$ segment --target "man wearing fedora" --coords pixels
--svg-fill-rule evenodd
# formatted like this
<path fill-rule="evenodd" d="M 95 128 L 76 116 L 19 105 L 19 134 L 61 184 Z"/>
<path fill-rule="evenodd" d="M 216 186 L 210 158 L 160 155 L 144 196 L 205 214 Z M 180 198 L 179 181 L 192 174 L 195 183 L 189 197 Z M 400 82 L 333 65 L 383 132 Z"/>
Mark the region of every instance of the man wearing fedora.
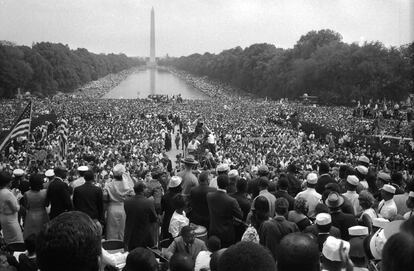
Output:
<path fill-rule="evenodd" d="M 184 171 L 179 173 L 178 176 L 182 177 L 182 194 L 187 197 L 189 196 L 192 188 L 198 185 L 198 181 L 196 176 L 193 173 L 193 167 L 197 165 L 198 163 L 194 158 L 194 157 L 190 155 L 186 158 L 181 160 L 184 165 Z"/>
<path fill-rule="evenodd" d="M 341 233 L 341 239 L 345 240 L 349 240 L 349 236 L 348 229 L 353 226 L 357 226 L 357 221 L 354 215 L 341 212 L 341 206 L 344 202 L 344 198 L 340 194 L 336 192 L 331 192 L 325 201 L 325 203 L 328 207 L 330 211 L 332 220 L 332 225 L 340 229 Z"/>

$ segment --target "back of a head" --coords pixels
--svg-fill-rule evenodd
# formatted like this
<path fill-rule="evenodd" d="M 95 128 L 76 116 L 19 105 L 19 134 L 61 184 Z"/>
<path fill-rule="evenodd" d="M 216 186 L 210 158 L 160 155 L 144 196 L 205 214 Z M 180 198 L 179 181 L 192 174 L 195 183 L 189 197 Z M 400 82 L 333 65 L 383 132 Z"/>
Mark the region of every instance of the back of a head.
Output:
<path fill-rule="evenodd" d="M 140 194 L 143 193 L 146 187 L 146 184 L 142 181 L 138 181 L 134 186 L 134 191 L 136 194 Z"/>
<path fill-rule="evenodd" d="M 219 189 L 226 189 L 228 187 L 229 183 L 229 179 L 227 175 L 218 175 L 217 180 L 217 184 Z"/>
<path fill-rule="evenodd" d="M 414 236 L 406 233 L 397 233 L 389 238 L 386 242 L 383 249 L 382 254 L 382 271 L 409 271 L 413 270 L 414 264 Z"/>
<path fill-rule="evenodd" d="M 261 177 L 258 180 L 258 187 L 262 189 L 267 189 L 269 185 L 269 182 L 267 178 Z"/>
<path fill-rule="evenodd" d="M 218 237 L 213 235 L 214 236 L 210 236 L 206 243 L 206 245 L 210 252 L 214 252 L 219 250 L 220 248 L 221 250 L 221 241 Z"/>
<path fill-rule="evenodd" d="M 39 234 L 36 245 L 36 251 L 38 264 L 41 271 L 53 271 L 57 270 L 66 271 L 94 271 L 99 269 L 99 265 L 98 258 L 101 254 L 101 236 L 95 224 L 87 214 L 80 212 L 74 211 L 72 212 L 66 212 L 59 215 L 49 222 Z"/>
<path fill-rule="evenodd" d="M 236 188 L 238 192 L 242 192 L 243 193 L 247 191 L 247 180 L 243 178 L 242 178 L 238 180 L 237 179 Z"/>
<path fill-rule="evenodd" d="M 94 181 L 94 173 L 90 170 L 89 170 L 84 173 L 84 177 L 85 181 L 91 182 Z"/>
<path fill-rule="evenodd" d="M 274 260 L 272 256 L 268 250 L 262 246 L 258 244 L 251 242 L 240 242 L 228 248 L 219 259 L 219 263 L 218 270 L 229 271 L 248 271 L 252 270 L 259 271 L 272 271 L 276 270 L 276 265 Z"/>
<path fill-rule="evenodd" d="M 193 271 L 195 263 L 194 262 L 190 255 L 181 253 L 175 253 L 171 258 L 169 262 L 169 270 L 172 271 Z"/>
<path fill-rule="evenodd" d="M 330 167 L 328 163 L 326 162 L 321 162 L 319 165 L 319 173 L 320 175 L 323 174 L 329 173 Z"/>
<path fill-rule="evenodd" d="M 288 190 L 288 186 L 289 184 L 287 178 L 284 176 L 280 178 L 278 182 L 278 186 L 279 190 Z"/>
<path fill-rule="evenodd" d="M 288 201 L 284 198 L 278 198 L 275 203 L 275 210 L 278 215 L 285 215 L 288 211 L 289 205 Z"/>
<path fill-rule="evenodd" d="M 209 171 L 205 171 L 201 172 L 198 178 L 199 183 L 208 183 L 208 180 L 210 173 Z"/>
<path fill-rule="evenodd" d="M 266 197 L 262 196 L 258 196 L 254 201 L 253 205 L 254 211 L 261 213 L 268 213 L 269 211 L 269 203 Z"/>
<path fill-rule="evenodd" d="M 277 271 L 300 271 L 304 270 L 311 271 L 319 271 L 319 250 L 318 245 L 315 240 L 311 238 L 308 234 L 300 233 L 292 233 L 287 235 L 282 239 L 278 248 L 277 259 Z"/>
<path fill-rule="evenodd" d="M 126 264 L 123 270 L 124 271 L 154 271 L 158 270 L 158 264 L 154 255 L 151 251 L 145 248 L 139 247 L 129 252 L 129 253 L 126 259 Z"/>

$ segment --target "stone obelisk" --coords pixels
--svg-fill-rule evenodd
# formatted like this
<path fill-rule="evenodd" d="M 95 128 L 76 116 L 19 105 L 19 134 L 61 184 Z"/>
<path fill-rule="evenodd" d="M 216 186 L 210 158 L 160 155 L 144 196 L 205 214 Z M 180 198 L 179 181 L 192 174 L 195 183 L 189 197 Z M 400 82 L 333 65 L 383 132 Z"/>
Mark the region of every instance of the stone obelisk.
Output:
<path fill-rule="evenodd" d="M 150 67 L 154 67 L 156 66 L 155 51 L 155 22 L 154 13 L 154 9 L 152 6 L 151 13 L 151 20 L 150 39 L 150 56 L 149 65 Z"/>

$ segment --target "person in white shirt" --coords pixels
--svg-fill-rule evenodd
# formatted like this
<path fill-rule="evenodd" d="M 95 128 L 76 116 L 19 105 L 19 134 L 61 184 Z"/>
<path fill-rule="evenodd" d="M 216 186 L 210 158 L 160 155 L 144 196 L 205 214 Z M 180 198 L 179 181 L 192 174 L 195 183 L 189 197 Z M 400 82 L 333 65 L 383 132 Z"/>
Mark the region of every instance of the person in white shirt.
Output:
<path fill-rule="evenodd" d="M 318 177 L 316 173 L 312 172 L 308 174 L 306 179 L 307 189 L 297 194 L 295 198 L 296 199 L 300 197 L 304 198 L 307 202 L 309 207 L 308 213 L 308 217 L 314 217 L 315 215 L 315 208 L 318 203 L 320 203 L 322 196 L 318 193 L 317 193 L 315 189 L 318 179 Z"/>
<path fill-rule="evenodd" d="M 186 206 L 185 200 L 184 199 L 182 195 L 176 195 L 173 200 L 173 203 L 175 210 L 171 218 L 169 226 L 169 232 L 172 236 L 174 238 L 178 237 L 183 227 L 189 225 L 189 220 L 186 216 L 186 214 L 184 210 Z"/>
<path fill-rule="evenodd" d="M 357 187 L 359 184 L 359 178 L 354 175 L 349 175 L 346 180 L 346 184 L 345 184 L 347 191 L 348 192 L 341 194 L 350 201 L 353 207 L 354 211 L 354 215 L 358 214 L 361 210 L 361 208 L 359 204 L 359 199 L 358 201 L 359 196 L 357 192 L 356 191 Z"/>
<path fill-rule="evenodd" d="M 215 136 L 213 132 L 209 133 L 209 134 L 207 138 L 207 141 L 210 152 L 214 155 L 216 154 L 216 141 Z"/>
<path fill-rule="evenodd" d="M 188 154 L 193 154 L 198 148 L 200 144 L 200 143 L 197 139 L 193 138 L 188 144 L 187 148 L 188 152 Z"/>
<path fill-rule="evenodd" d="M 385 184 L 381 189 L 381 195 L 383 199 L 379 204 L 378 207 L 378 213 L 380 217 L 387 219 L 391 221 L 394 220 L 397 215 L 397 207 L 393 199 L 396 189 L 396 188 L 391 185 L 387 184 Z"/>

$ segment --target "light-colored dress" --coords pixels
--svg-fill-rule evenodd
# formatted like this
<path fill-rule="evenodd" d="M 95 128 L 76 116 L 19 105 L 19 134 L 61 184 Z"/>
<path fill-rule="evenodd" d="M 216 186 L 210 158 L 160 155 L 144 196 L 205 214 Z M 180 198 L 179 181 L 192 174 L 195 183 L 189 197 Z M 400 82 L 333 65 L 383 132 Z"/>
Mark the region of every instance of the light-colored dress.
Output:
<path fill-rule="evenodd" d="M 27 211 L 25 219 L 23 236 L 26 238 L 32 234 L 38 234 L 41 230 L 44 224 L 46 224 L 49 220 L 49 218 L 46 209 L 47 205 L 46 193 L 47 189 L 42 189 L 44 190 L 36 191 L 30 190 L 25 193 L 24 197 L 26 204 Z"/>
<path fill-rule="evenodd" d="M 22 231 L 20 226 L 18 222 L 18 211 L 20 208 L 17 199 L 13 194 L 8 188 L 0 189 L 0 223 L 2 228 L 3 236 L 5 243 L 7 244 L 15 242 L 24 242 Z"/>
<path fill-rule="evenodd" d="M 108 197 L 109 201 L 107 213 L 106 230 L 106 239 L 109 240 L 111 239 L 124 240 L 124 233 L 126 216 L 124 208 L 124 202 L 126 198 L 134 194 L 133 190 L 129 184 L 124 180 L 121 181 L 113 179 L 106 184 L 104 188 L 104 197 Z"/>

